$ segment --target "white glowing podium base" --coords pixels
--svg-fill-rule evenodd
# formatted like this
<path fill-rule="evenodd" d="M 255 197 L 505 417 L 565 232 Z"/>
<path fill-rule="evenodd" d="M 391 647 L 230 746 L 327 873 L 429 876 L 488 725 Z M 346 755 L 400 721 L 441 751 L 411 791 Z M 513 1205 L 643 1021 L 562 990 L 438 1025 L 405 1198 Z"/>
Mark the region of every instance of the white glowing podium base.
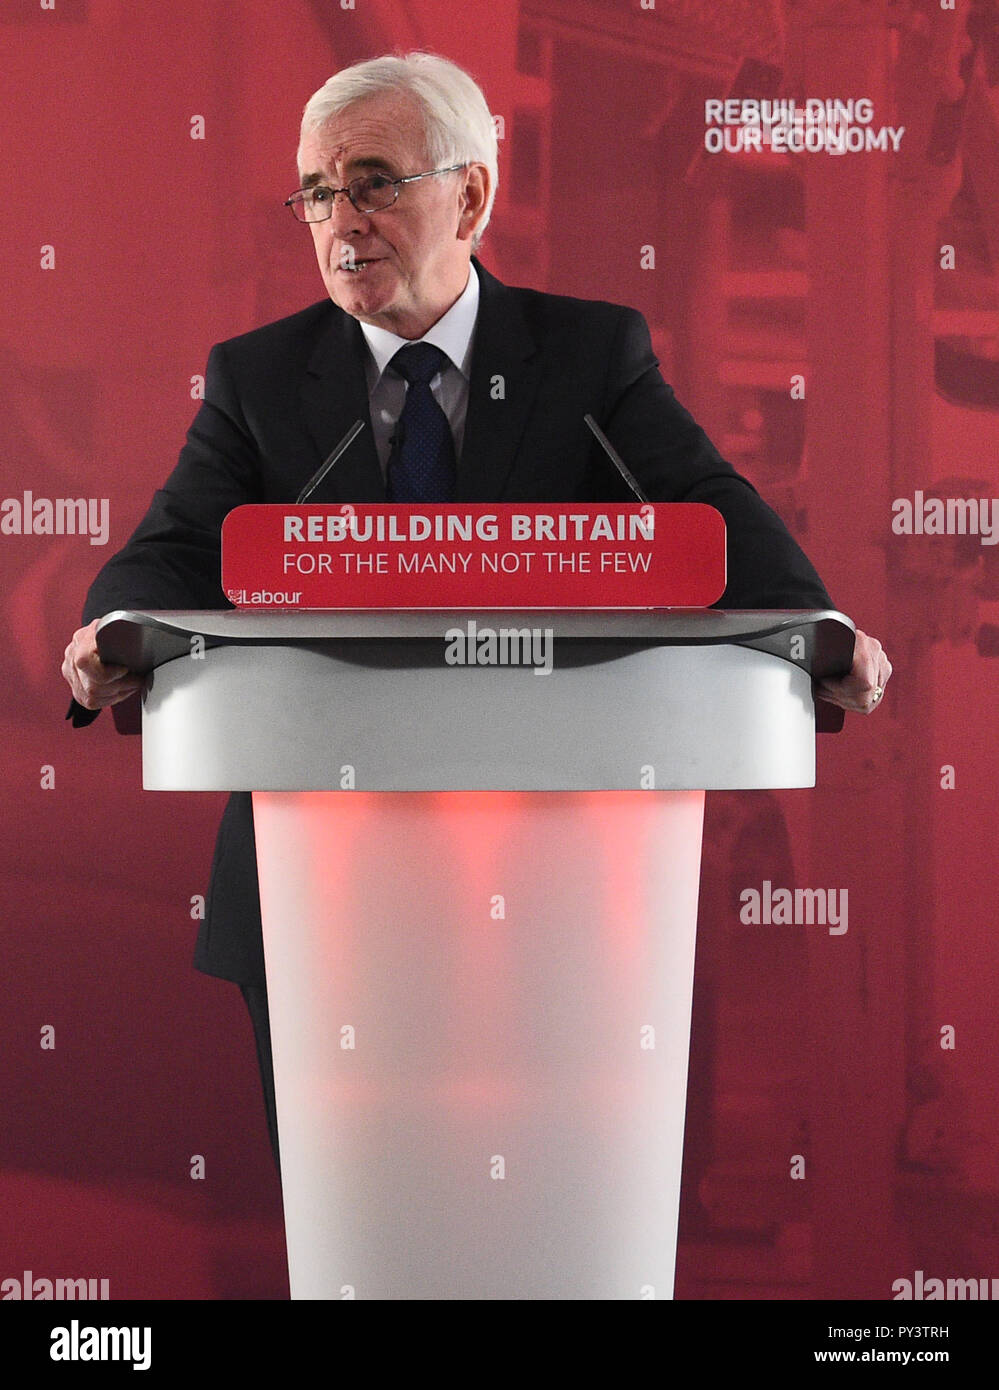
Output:
<path fill-rule="evenodd" d="M 254 793 L 254 806 L 273 1049 L 281 1067 L 277 1087 L 284 1206 L 293 1299 L 619 1299 L 672 1296 L 682 1153 L 703 792 L 600 793 Z"/>
<path fill-rule="evenodd" d="M 253 790 L 291 1292 L 294 1299 L 635 1299 L 671 1297 L 676 1250 L 704 788 L 813 786 L 815 716 L 810 677 L 849 668 L 854 628 L 841 614 L 683 612 L 679 613 L 502 614 L 503 625 L 551 632 L 552 670 L 447 666 L 443 634 L 467 613 L 117 613 L 103 620 L 98 636 L 102 658 L 152 673 L 143 704 L 143 763 L 146 788 Z"/>

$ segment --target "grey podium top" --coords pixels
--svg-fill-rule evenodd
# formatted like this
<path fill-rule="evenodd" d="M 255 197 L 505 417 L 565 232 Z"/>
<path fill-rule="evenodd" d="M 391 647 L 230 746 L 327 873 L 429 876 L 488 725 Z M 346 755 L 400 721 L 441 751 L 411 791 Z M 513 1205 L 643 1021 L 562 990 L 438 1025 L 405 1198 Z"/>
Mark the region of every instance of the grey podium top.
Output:
<path fill-rule="evenodd" d="M 150 789 L 228 790 L 557 790 L 813 786 L 816 713 L 810 681 L 850 670 L 855 626 L 837 611 L 720 611 L 710 610 L 560 610 L 118 611 L 104 616 L 97 630 L 101 659 L 150 675 L 143 697 L 143 784 Z"/>
<path fill-rule="evenodd" d="M 114 611 L 103 618 L 98 627 L 98 648 L 103 661 L 145 673 L 168 661 L 190 654 L 192 638 L 203 637 L 205 649 L 234 644 L 275 645 L 404 641 L 443 642 L 446 632 L 474 620 L 481 627 L 551 630 L 556 645 L 613 641 L 633 645 L 677 646 L 726 644 L 764 651 L 792 662 L 816 679 L 847 673 L 852 662 L 855 626 L 849 618 L 834 610 L 721 611 L 712 609 L 550 611 L 532 610 L 311 610 L 307 611 L 201 610 Z"/>

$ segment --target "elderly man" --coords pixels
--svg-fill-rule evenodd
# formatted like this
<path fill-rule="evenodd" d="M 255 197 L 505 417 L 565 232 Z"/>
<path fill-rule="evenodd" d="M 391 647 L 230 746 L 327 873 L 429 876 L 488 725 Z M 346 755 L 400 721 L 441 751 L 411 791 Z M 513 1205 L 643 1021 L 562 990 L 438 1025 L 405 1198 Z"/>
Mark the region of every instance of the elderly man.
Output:
<path fill-rule="evenodd" d="M 314 495 L 312 502 L 445 501 L 548 502 L 620 497 L 619 481 L 585 429 L 583 416 L 592 412 L 653 501 L 705 501 L 723 513 L 728 527 L 729 579 L 720 608 L 829 608 L 833 606 L 813 568 L 775 515 L 720 456 L 659 375 L 644 319 L 628 308 L 508 288 L 486 272 L 473 255 L 489 220 L 497 183 L 497 138 L 483 94 L 468 75 L 441 57 L 414 54 L 360 63 L 333 76 L 306 105 L 298 153 L 299 187 L 287 204 L 310 230 L 328 298 L 306 310 L 212 349 L 204 398 L 178 464 L 129 542 L 105 566 L 89 591 L 81 627 L 66 650 L 63 671 L 73 692 L 73 723 L 83 724 L 142 686 L 139 676 L 101 664 L 95 648 L 96 620 L 113 608 L 220 608 L 228 606 L 220 586 L 220 527 L 227 512 L 241 503 L 293 501 L 331 448 L 359 418 L 368 424 Z M 276 1139 L 250 797 L 230 797 L 216 849 L 208 907 L 194 962 L 198 968 L 241 984 L 254 1022 L 275 1151 Z M 858 632 L 853 670 L 817 693 L 844 708 L 869 712 L 879 701 L 892 669 L 879 643 Z"/>

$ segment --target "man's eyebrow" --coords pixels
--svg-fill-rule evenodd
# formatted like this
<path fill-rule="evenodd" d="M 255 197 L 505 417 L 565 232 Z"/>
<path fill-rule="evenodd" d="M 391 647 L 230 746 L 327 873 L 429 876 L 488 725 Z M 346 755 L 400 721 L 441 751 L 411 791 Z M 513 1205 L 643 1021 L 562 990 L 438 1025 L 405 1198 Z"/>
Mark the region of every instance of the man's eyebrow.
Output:
<path fill-rule="evenodd" d="M 395 167 L 393 163 L 379 156 L 372 156 L 349 160 L 347 167 L 349 171 L 362 170 L 371 170 L 389 173 L 395 173 Z M 331 181 L 328 175 L 319 172 L 302 175 L 300 187 L 309 188 L 320 184 L 331 187 Z"/>

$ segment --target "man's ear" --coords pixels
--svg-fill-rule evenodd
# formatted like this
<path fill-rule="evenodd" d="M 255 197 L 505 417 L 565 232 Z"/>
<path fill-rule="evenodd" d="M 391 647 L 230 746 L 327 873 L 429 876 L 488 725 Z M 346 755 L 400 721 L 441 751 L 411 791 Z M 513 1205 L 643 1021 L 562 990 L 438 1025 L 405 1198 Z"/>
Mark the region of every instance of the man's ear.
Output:
<path fill-rule="evenodd" d="M 491 189 L 491 180 L 487 167 L 480 163 L 473 163 L 466 168 L 462 188 L 457 236 L 458 240 L 470 240 L 475 234 L 485 215 Z"/>

